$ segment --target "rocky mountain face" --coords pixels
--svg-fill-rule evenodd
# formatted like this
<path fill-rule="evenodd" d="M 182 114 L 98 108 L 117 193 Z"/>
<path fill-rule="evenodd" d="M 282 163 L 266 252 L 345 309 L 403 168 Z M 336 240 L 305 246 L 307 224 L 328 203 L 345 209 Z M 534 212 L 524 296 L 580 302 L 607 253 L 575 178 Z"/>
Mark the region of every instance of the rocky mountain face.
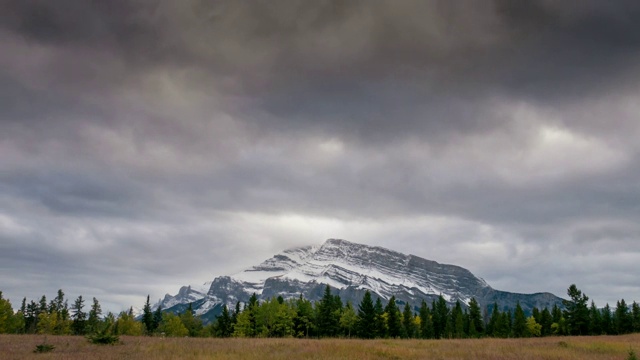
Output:
<path fill-rule="evenodd" d="M 534 307 L 542 308 L 562 305 L 561 299 L 549 293 L 521 294 L 495 290 L 484 281 L 462 267 L 439 263 L 412 255 L 408 255 L 383 248 L 352 243 L 344 240 L 330 239 L 320 246 L 309 246 L 286 250 L 259 264 L 234 275 L 218 277 L 201 287 L 184 286 L 174 297 L 168 294 L 156 305 L 173 312 L 181 312 L 191 303 L 195 312 L 206 320 L 212 320 L 220 313 L 224 303 L 232 310 L 238 301 L 242 303 L 247 302 L 252 294 L 256 293 L 261 300 L 273 297 L 296 298 L 301 294 L 312 302 L 320 299 L 327 284 L 332 288 L 332 293 L 340 295 L 344 302 L 349 301 L 357 305 L 367 290 L 384 301 L 394 295 L 400 304 L 408 303 L 417 308 L 423 299 L 429 304 L 441 294 L 451 306 L 457 301 L 466 304 L 473 296 L 483 308 L 497 302 L 502 309 L 515 308 L 518 301 L 527 314 Z"/>

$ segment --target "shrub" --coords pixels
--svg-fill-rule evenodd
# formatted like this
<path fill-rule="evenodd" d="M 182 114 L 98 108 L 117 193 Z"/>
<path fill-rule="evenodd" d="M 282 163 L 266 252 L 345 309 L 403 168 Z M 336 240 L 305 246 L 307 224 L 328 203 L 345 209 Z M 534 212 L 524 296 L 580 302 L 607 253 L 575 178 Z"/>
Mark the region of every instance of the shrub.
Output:
<path fill-rule="evenodd" d="M 36 345 L 36 347 L 34 351 L 32 352 L 37 353 L 45 353 L 53 351 L 55 347 L 54 345 L 44 343 L 42 344 Z"/>

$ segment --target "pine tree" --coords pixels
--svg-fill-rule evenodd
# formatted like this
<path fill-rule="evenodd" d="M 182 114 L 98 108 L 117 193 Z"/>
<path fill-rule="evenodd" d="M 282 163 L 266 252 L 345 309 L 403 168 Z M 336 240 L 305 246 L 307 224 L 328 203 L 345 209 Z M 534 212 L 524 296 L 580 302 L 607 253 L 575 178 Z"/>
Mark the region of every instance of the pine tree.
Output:
<path fill-rule="evenodd" d="M 540 324 L 541 326 L 541 336 L 547 336 L 551 334 L 551 326 L 553 322 L 553 319 L 550 311 L 545 307 L 542 311 L 540 316 L 541 318 Z"/>
<path fill-rule="evenodd" d="M 296 302 L 296 316 L 294 320 L 294 325 L 295 333 L 297 337 L 309 337 L 310 333 L 314 327 L 313 322 L 314 318 L 313 307 L 310 301 L 303 298 L 302 293 L 299 298 Z"/>
<path fill-rule="evenodd" d="M 445 333 L 449 316 L 449 310 L 446 302 L 443 296 L 441 294 L 437 300 L 432 303 L 432 311 L 434 330 L 434 338 L 441 338 L 449 335 Z"/>
<path fill-rule="evenodd" d="M 388 336 L 387 331 L 387 326 L 385 318 L 384 308 L 381 300 L 378 296 L 374 305 L 375 319 L 374 327 L 375 331 L 375 338 L 385 338 Z"/>
<path fill-rule="evenodd" d="M 373 302 L 371 296 L 370 292 L 367 290 L 361 302 L 358 307 L 357 322 L 357 332 L 358 336 L 362 338 L 369 339 L 374 338 L 376 335 L 375 323 L 376 319 L 376 314 Z"/>
<path fill-rule="evenodd" d="M 460 302 L 457 300 L 455 305 L 451 312 L 451 320 L 450 318 L 451 325 L 451 329 L 449 332 L 449 336 L 453 338 L 465 338 L 464 325 L 464 318 L 462 308 Z"/>
<path fill-rule="evenodd" d="M 153 319 L 152 326 L 154 330 L 154 331 L 158 329 L 162 323 L 163 319 L 162 305 L 160 304 L 153 313 Z"/>
<path fill-rule="evenodd" d="M 227 337 L 231 336 L 232 332 L 231 316 L 230 316 L 226 303 L 223 307 L 222 314 L 217 317 L 217 321 L 215 327 L 214 326 L 215 332 L 215 336 L 220 337 Z"/>
<path fill-rule="evenodd" d="M 633 328 L 632 319 L 627 305 L 624 299 L 618 301 L 615 311 L 614 324 L 615 330 L 617 334 L 626 334 L 632 332 Z"/>
<path fill-rule="evenodd" d="M 393 338 L 397 338 L 401 336 L 402 327 L 401 316 L 400 312 L 396 304 L 395 296 L 392 296 L 389 301 L 385 308 L 385 312 L 387 316 L 387 321 L 388 333 L 389 337 Z"/>
<path fill-rule="evenodd" d="M 567 291 L 567 293 L 571 300 L 563 300 L 563 303 L 566 309 L 564 314 L 570 334 L 577 335 L 586 335 L 589 331 L 589 317 L 588 302 L 589 298 L 578 289 L 575 284 L 572 284 Z"/>
<path fill-rule="evenodd" d="M 102 313 L 101 307 L 98 300 L 94 296 L 92 305 L 89 314 L 86 326 L 86 331 L 89 333 L 93 333 L 97 331 L 99 326 L 100 321 L 100 317 Z"/>
<path fill-rule="evenodd" d="M 592 300 L 589 312 L 590 319 L 589 322 L 590 325 L 589 330 L 589 335 L 600 335 L 602 332 L 601 322 L 602 324 L 601 313 L 600 311 Z"/>
<path fill-rule="evenodd" d="M 518 338 L 523 337 L 528 337 L 526 322 L 527 322 L 526 317 L 523 310 L 518 300 L 514 314 L 512 329 L 512 333 L 514 337 Z"/>
<path fill-rule="evenodd" d="M 486 332 L 488 336 L 497 337 L 499 337 L 498 332 L 499 334 L 499 325 L 501 317 L 501 314 L 497 303 L 494 303 L 492 308 L 491 315 L 491 316 L 487 325 L 487 330 Z"/>
<path fill-rule="evenodd" d="M 611 309 L 608 303 L 607 303 L 601 312 L 602 314 L 602 320 L 601 327 L 604 334 L 610 335 L 615 333 L 613 325 L 613 318 L 612 314 Z"/>
<path fill-rule="evenodd" d="M 322 337 L 333 337 L 337 335 L 339 330 L 339 323 L 340 315 L 338 307 L 338 303 L 331 293 L 331 289 L 328 284 L 325 288 L 324 296 L 317 305 L 317 317 L 316 322 L 318 334 Z M 339 303 L 341 308 L 341 300 Z"/>
<path fill-rule="evenodd" d="M 431 313 L 427 304 L 425 300 L 422 300 L 421 305 L 419 312 L 420 320 L 420 337 L 424 339 L 430 339 L 434 337 L 433 330 L 433 323 Z"/>
<path fill-rule="evenodd" d="M 634 301 L 632 305 L 632 324 L 633 332 L 640 332 L 640 305 Z"/>
<path fill-rule="evenodd" d="M 408 302 L 404 304 L 405 306 L 403 311 L 402 322 L 404 329 L 404 333 L 406 338 L 414 338 L 416 334 L 414 314 Z"/>
<path fill-rule="evenodd" d="M 484 323 L 479 305 L 475 298 L 472 298 L 469 302 L 469 335 L 472 337 L 478 337 L 482 335 L 484 331 Z"/>
<path fill-rule="evenodd" d="M 84 335 L 86 330 L 86 318 L 87 314 L 83 311 L 84 305 L 84 300 L 81 294 L 76 300 L 72 308 L 73 313 L 72 318 L 73 321 L 71 326 L 72 330 L 75 335 Z"/>
<path fill-rule="evenodd" d="M 151 309 L 150 300 L 150 296 L 148 295 L 145 303 L 143 308 L 142 323 L 144 324 L 147 335 L 151 335 L 154 331 L 153 324 L 153 314 Z"/>

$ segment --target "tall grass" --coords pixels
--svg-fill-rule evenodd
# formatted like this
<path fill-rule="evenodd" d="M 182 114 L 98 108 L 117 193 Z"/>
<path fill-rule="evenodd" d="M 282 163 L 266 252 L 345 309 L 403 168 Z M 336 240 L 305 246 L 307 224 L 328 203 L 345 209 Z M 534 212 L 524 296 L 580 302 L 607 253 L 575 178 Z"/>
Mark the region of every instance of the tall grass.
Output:
<path fill-rule="evenodd" d="M 52 352 L 34 355 L 33 350 L 42 340 L 40 336 L 30 335 L 0 335 L 0 359 L 53 359 L 174 359 L 253 359 L 258 360 L 281 359 L 397 359 L 525 359 L 570 359 L 575 360 L 610 359 L 625 360 L 634 348 L 640 347 L 640 334 L 620 336 L 543 338 L 527 339 L 479 339 L 457 340 L 367 340 L 327 339 L 318 340 L 292 339 L 242 339 L 131 337 L 123 336 L 119 345 L 105 347 L 91 344 L 84 337 L 64 336 L 49 337 L 47 342 L 56 347 Z"/>

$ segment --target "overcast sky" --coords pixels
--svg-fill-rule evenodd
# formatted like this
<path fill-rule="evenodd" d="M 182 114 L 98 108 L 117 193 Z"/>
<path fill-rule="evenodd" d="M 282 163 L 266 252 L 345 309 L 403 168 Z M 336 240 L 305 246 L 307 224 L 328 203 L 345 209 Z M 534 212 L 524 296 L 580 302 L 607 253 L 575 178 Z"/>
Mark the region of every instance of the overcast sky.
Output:
<path fill-rule="evenodd" d="M 181 285 L 202 283 L 255 264 L 286 248 L 321 243 L 330 237 L 384 247 L 467 268 L 497 289 L 525 293 L 549 291 L 562 296 L 573 282 L 600 306 L 622 299 L 640 301 L 640 7 L 637 1 L 212 1 L 152 1 L 0 0 L 0 288 L 17 308 L 23 296 L 36 300 L 44 293 L 50 300 L 61 287 L 70 299 L 98 297 L 104 309 L 116 312 L 177 291 Z"/>

